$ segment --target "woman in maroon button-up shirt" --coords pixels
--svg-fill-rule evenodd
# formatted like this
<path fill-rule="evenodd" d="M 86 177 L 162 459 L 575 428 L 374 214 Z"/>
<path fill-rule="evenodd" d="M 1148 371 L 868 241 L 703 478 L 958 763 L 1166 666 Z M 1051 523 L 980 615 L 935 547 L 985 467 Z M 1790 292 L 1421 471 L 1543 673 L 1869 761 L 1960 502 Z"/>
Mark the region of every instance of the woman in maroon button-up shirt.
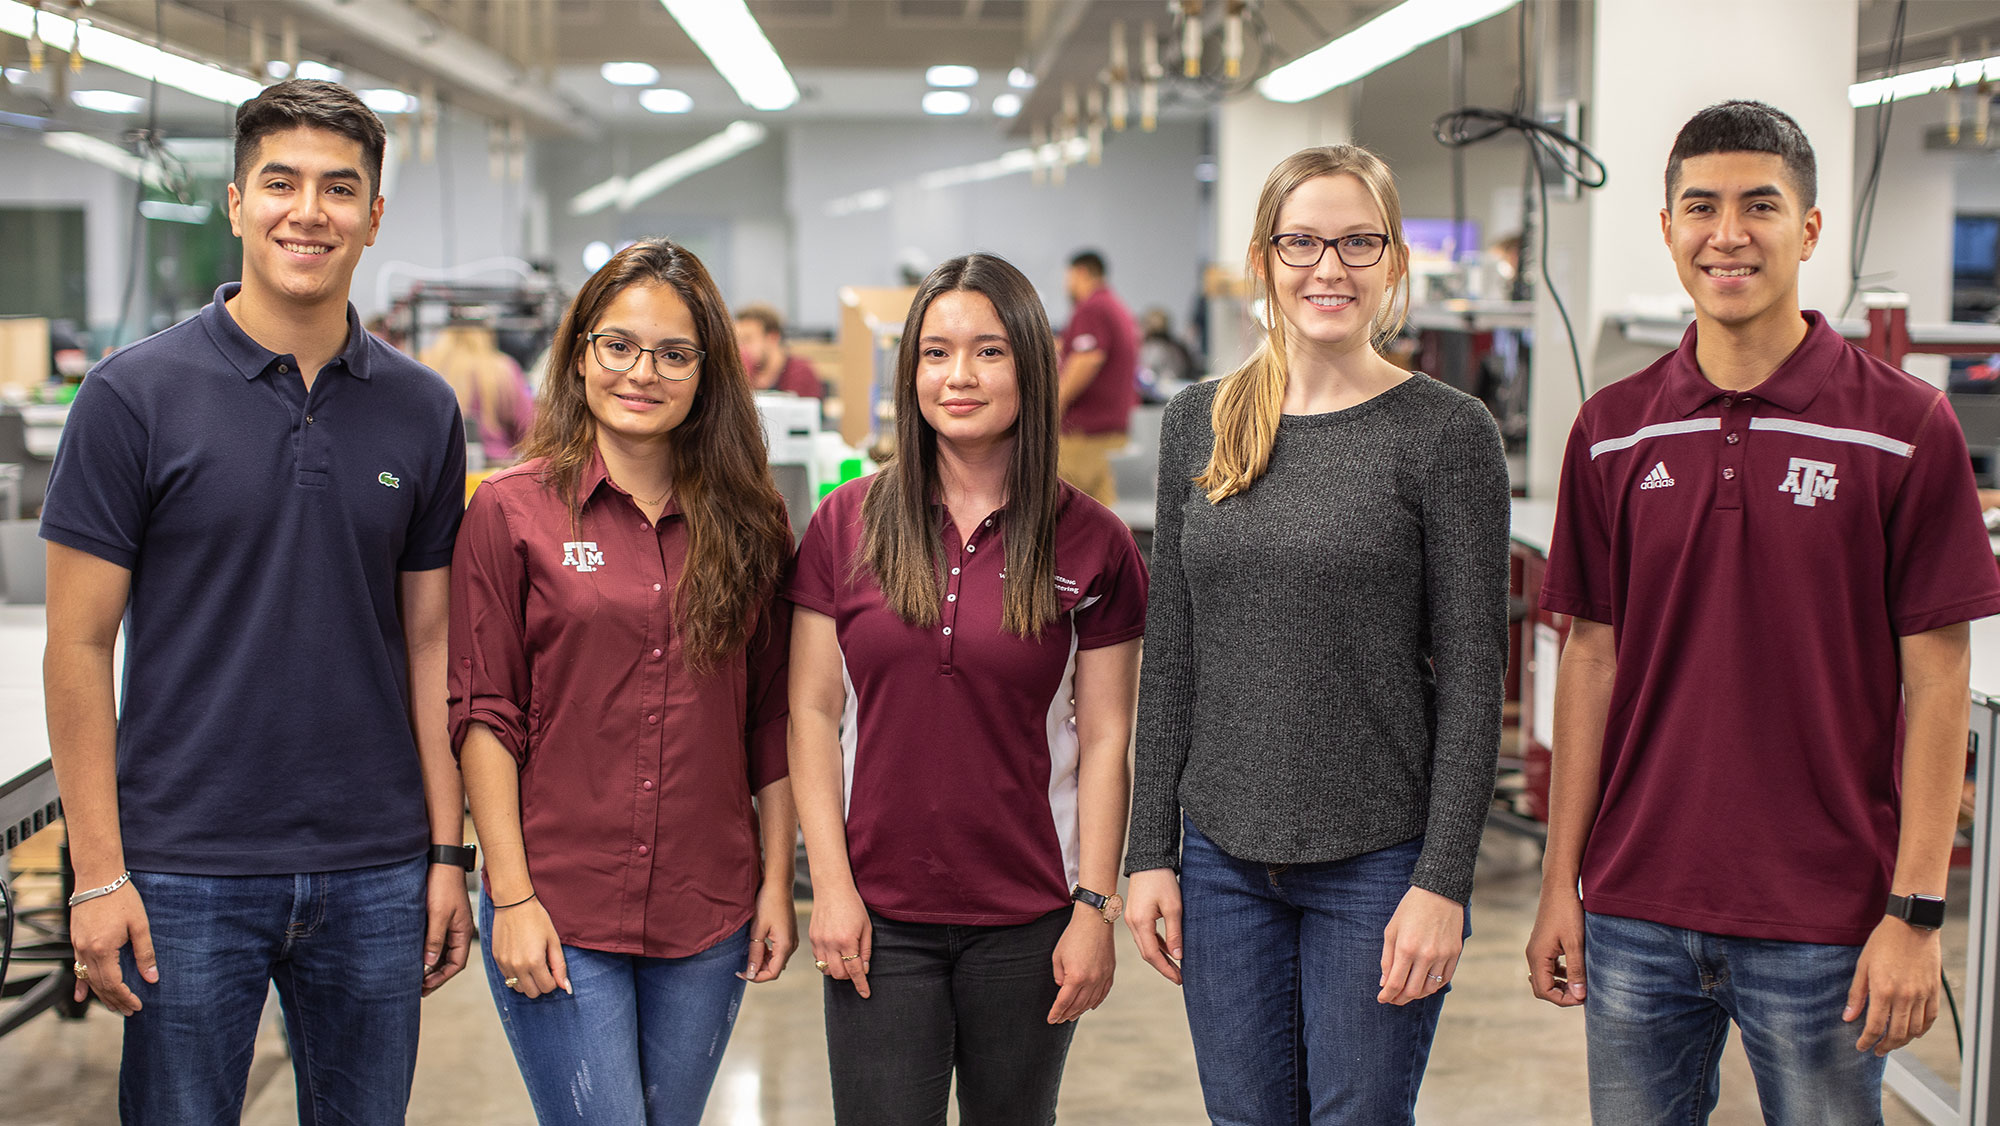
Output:
<path fill-rule="evenodd" d="M 489 982 L 541 1121 L 692 1124 L 698 1122 L 745 983 L 775 979 L 798 942 L 790 885 L 795 819 L 786 762 L 788 614 L 770 612 L 791 539 L 785 506 L 768 478 L 763 439 L 724 303 L 700 262 L 674 243 L 647 239 L 615 255 L 580 291 L 560 326 L 526 462 L 483 483 L 470 502 L 454 555 L 451 648 L 453 733 L 486 859 L 481 925 Z"/>

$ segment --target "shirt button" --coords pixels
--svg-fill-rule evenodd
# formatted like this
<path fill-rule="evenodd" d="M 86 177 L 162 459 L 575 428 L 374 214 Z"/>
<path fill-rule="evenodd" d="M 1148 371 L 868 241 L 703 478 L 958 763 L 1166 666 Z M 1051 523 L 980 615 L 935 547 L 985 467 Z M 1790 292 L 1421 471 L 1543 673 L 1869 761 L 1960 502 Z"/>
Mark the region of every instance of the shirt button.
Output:
<path fill-rule="evenodd" d="M 1735 432 L 1731 432 L 1725 436 L 1726 443 L 1733 445 L 1739 443 L 1740 439 L 1739 434 Z"/>
<path fill-rule="evenodd" d="M 646 721 L 650 724 L 657 724 L 658 720 L 656 714 L 649 714 Z"/>
<path fill-rule="evenodd" d="M 950 636 L 952 632 L 951 627 L 947 626 L 943 628 L 942 632 L 944 636 Z"/>
<path fill-rule="evenodd" d="M 984 522 L 985 526 L 991 527 L 993 520 L 989 516 Z"/>
<path fill-rule="evenodd" d="M 955 594 L 948 594 L 947 598 L 948 602 L 956 602 L 958 596 L 954 593 Z"/>
<path fill-rule="evenodd" d="M 650 780 L 644 780 L 642 783 L 642 789 L 646 791 L 650 791 L 654 789 L 654 783 Z"/>
<path fill-rule="evenodd" d="M 308 414 L 305 419 L 305 420 L 309 425 L 314 423 L 315 419 L 313 415 Z"/>
<path fill-rule="evenodd" d="M 656 659 L 662 657 L 662 649 L 656 648 L 651 651 L 651 656 Z"/>
<path fill-rule="evenodd" d="M 637 847 L 637 851 L 640 856 L 646 856 L 650 854 L 650 848 L 643 844 Z"/>
<path fill-rule="evenodd" d="M 290 367 L 285 364 L 279 364 L 277 370 L 281 373 L 289 373 Z"/>
<path fill-rule="evenodd" d="M 968 553 L 975 552 L 976 550 L 976 544 L 967 543 L 966 549 Z"/>
<path fill-rule="evenodd" d="M 652 591 L 658 592 L 662 590 L 662 584 L 656 583 L 652 585 Z"/>
<path fill-rule="evenodd" d="M 1736 474 L 1734 468 L 1723 468 L 1722 475 L 1725 480 L 1733 480 Z"/>
<path fill-rule="evenodd" d="M 960 574 L 960 568 L 956 567 L 953 567 L 950 573 L 955 576 Z"/>

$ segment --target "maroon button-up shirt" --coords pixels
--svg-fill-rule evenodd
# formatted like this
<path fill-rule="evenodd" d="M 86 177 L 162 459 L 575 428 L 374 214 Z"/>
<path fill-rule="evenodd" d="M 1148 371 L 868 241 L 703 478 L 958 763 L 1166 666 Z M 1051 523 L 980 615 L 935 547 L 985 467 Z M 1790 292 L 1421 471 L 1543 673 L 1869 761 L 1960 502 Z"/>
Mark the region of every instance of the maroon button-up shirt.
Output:
<path fill-rule="evenodd" d="M 565 501 L 540 480 L 541 460 L 524 463 L 484 481 L 469 503 L 453 561 L 450 637 L 452 738 L 456 749 L 473 721 L 487 725 L 519 762 L 522 828 L 534 888 L 566 945 L 653 957 L 683 957 L 708 948 L 740 927 L 751 915 L 760 878 L 759 843 L 750 795 L 786 774 L 788 612 L 764 611 L 746 651 L 704 676 L 687 669 L 671 607 L 690 541 L 684 518 L 672 501 L 654 526 L 595 458 L 582 480 L 581 528 L 573 528 Z"/>

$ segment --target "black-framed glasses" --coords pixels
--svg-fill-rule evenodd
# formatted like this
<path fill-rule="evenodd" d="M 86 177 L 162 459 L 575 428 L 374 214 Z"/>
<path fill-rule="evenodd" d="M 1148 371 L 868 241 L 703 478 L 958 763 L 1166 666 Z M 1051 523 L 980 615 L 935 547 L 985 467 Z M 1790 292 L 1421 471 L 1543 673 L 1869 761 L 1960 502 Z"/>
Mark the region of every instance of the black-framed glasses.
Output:
<path fill-rule="evenodd" d="M 690 378 L 707 353 L 703 350 L 684 345 L 665 345 L 655 348 L 644 348 L 619 335 L 606 333 L 593 333 L 586 336 L 594 358 L 604 369 L 616 373 L 633 371 L 643 353 L 652 355 L 655 373 L 665 380 L 680 381 Z"/>
<path fill-rule="evenodd" d="M 1284 264 L 1297 268 L 1315 267 L 1321 262 L 1327 249 L 1332 248 L 1340 262 L 1352 269 L 1372 267 L 1382 260 L 1390 241 L 1388 235 L 1377 233 L 1353 233 L 1330 239 L 1304 233 L 1291 232 L 1272 235 L 1269 240 Z"/>

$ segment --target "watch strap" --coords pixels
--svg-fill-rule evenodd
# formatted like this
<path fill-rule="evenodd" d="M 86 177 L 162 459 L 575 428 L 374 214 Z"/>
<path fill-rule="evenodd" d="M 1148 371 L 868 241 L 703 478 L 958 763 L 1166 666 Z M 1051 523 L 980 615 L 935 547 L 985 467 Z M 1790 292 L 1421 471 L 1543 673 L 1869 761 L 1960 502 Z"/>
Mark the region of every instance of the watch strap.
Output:
<path fill-rule="evenodd" d="M 440 864 L 458 867 L 470 873 L 476 866 L 476 846 L 465 845 L 431 844 L 428 853 L 428 860 L 430 864 L 436 865 Z"/>
<path fill-rule="evenodd" d="M 1078 885 L 1073 887 L 1070 898 L 1074 902 L 1080 902 L 1100 911 L 1104 910 L 1108 900 L 1107 896 L 1090 890 Z"/>
<path fill-rule="evenodd" d="M 1918 894 L 1903 896 L 1891 894 L 1887 898 L 1885 913 L 1890 916 L 1901 919 L 1913 927 L 1928 930 L 1939 930 L 1945 921 L 1946 901 L 1943 897 Z"/>

